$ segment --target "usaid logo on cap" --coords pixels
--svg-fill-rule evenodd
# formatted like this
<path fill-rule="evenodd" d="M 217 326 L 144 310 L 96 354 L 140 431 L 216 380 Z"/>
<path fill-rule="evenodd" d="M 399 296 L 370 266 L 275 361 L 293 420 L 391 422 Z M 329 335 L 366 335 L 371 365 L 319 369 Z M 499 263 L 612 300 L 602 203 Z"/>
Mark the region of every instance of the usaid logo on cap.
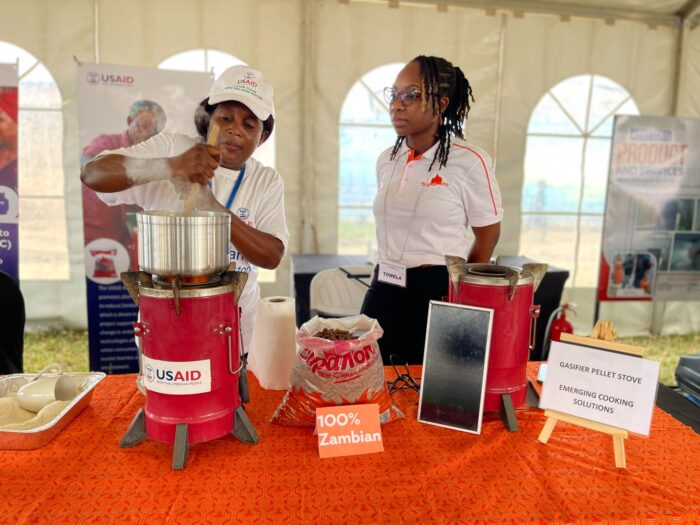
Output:
<path fill-rule="evenodd" d="M 237 214 L 240 219 L 242 220 L 246 220 L 250 216 L 250 212 L 249 209 L 241 207 L 237 210 Z"/>
<path fill-rule="evenodd" d="M 246 72 L 243 79 L 239 79 L 237 82 L 238 85 L 244 84 L 244 85 L 255 88 L 258 86 L 257 82 L 253 79 L 255 78 L 253 73 L 251 72 Z"/>

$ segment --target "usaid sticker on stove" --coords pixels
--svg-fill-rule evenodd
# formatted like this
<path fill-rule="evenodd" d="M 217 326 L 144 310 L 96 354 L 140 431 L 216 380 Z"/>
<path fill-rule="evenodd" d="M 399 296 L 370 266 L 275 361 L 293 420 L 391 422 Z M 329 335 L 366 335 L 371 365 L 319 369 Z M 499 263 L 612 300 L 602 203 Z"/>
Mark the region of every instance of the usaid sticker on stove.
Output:
<path fill-rule="evenodd" d="M 150 391 L 166 394 L 177 395 L 185 395 L 211 392 L 211 369 L 210 360 L 203 360 L 183 362 L 172 362 L 153 359 L 142 355 L 143 363 L 144 386 Z"/>

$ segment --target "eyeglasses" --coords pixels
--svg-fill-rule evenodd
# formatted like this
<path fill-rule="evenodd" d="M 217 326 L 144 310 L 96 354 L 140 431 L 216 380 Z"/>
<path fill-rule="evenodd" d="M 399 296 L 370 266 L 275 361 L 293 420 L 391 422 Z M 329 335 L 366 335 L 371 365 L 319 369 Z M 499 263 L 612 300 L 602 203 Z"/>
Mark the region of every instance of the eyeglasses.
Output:
<path fill-rule="evenodd" d="M 410 87 L 400 92 L 392 87 L 386 87 L 384 90 L 384 98 L 388 105 L 392 105 L 398 98 L 403 106 L 409 106 L 415 102 L 420 96 L 422 92 L 414 87 Z"/>

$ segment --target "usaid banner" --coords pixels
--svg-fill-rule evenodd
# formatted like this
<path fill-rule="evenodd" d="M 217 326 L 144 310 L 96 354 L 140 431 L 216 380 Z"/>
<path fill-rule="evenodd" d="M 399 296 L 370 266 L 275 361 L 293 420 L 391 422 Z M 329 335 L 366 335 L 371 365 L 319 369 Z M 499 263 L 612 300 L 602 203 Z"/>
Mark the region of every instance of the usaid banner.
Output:
<path fill-rule="evenodd" d="M 16 64 L 0 64 L 0 270 L 19 281 L 19 251 L 18 220 L 19 216 L 18 177 L 18 74 Z"/>
<path fill-rule="evenodd" d="M 669 117 L 619 116 L 615 119 L 603 231 L 601 264 L 598 286 L 599 301 L 628 300 L 694 301 L 700 299 L 700 149 L 696 148 L 700 140 L 700 120 Z"/>
<path fill-rule="evenodd" d="M 208 73 L 174 71 L 99 64 L 80 64 L 77 70 L 77 82 L 81 167 L 102 152 L 138 144 L 161 132 L 178 133 L 196 136 L 193 118 L 196 107 L 207 95 L 213 79 Z M 93 191 L 83 185 L 82 190 L 89 340 L 90 369 L 110 373 L 138 372 L 138 356 L 133 333 L 133 323 L 137 317 L 137 309 L 119 278 L 122 271 L 138 270 L 136 226 L 136 207 L 105 205 Z"/>

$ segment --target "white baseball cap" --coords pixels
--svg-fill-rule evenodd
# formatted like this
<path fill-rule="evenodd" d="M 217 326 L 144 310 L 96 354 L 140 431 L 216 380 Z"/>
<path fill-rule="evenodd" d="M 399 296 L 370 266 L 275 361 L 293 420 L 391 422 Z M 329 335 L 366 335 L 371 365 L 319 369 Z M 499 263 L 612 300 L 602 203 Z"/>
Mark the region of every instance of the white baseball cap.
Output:
<path fill-rule="evenodd" d="M 244 65 L 236 65 L 225 70 L 215 81 L 211 88 L 207 103 L 212 105 L 226 101 L 238 101 L 250 109 L 260 120 L 264 121 L 274 114 L 274 109 L 272 91 L 272 86 L 265 78 L 261 72 Z"/>

